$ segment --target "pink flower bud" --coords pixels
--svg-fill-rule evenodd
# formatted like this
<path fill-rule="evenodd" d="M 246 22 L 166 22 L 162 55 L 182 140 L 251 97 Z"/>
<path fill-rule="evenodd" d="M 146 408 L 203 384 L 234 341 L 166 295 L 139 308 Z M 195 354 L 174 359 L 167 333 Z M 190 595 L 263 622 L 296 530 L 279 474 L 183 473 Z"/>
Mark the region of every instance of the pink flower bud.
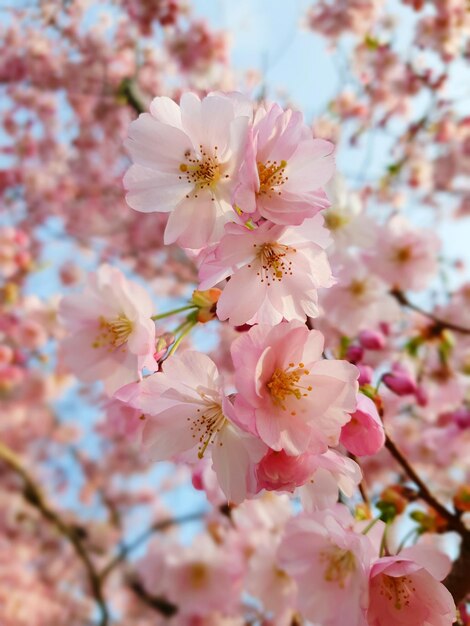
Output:
<path fill-rule="evenodd" d="M 280 490 L 293 492 L 297 486 L 301 486 L 310 478 L 314 471 L 314 466 L 310 463 L 311 455 L 307 453 L 297 456 L 288 456 L 284 450 L 279 451 L 269 450 L 257 466 L 256 473 L 259 490 L 264 489 L 271 491 Z"/>
<path fill-rule="evenodd" d="M 373 378 L 373 370 L 370 366 L 359 364 L 357 366 L 360 372 L 358 380 L 359 386 L 364 386 L 362 385 L 370 384 Z"/>
<path fill-rule="evenodd" d="M 403 367 L 397 364 L 392 367 L 392 372 L 384 375 L 383 380 L 384 384 L 393 392 L 397 395 L 402 396 L 416 393 L 417 389 L 416 383 L 410 373 Z"/>
<path fill-rule="evenodd" d="M 347 348 L 345 356 L 346 360 L 354 364 L 355 364 L 361 361 L 363 357 L 364 351 L 362 347 L 358 345 L 352 345 Z"/>
<path fill-rule="evenodd" d="M 378 452 L 383 446 L 385 442 L 385 436 L 383 426 L 376 407 L 373 401 L 363 394 L 358 394 L 357 410 L 351 415 L 351 420 L 342 428 L 340 441 L 346 448 L 350 452 L 359 456 L 372 455 Z"/>
<path fill-rule="evenodd" d="M 165 354 L 170 345 L 175 341 L 175 337 L 172 333 L 166 332 L 156 338 L 156 350 L 154 354 L 154 357 L 156 361 L 160 360 Z"/>
<path fill-rule="evenodd" d="M 379 331 L 363 330 L 359 335 L 359 341 L 361 345 L 364 349 L 371 350 L 381 350 L 385 347 L 386 343 L 386 339 L 384 335 Z"/>

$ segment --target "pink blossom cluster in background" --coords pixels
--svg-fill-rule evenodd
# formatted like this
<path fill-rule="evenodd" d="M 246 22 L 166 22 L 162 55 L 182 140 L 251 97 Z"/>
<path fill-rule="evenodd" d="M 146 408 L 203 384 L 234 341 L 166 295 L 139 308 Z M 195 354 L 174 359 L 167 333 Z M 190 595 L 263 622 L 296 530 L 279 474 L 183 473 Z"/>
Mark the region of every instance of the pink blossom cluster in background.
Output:
<path fill-rule="evenodd" d="M 169 0 L 112 0 L 98 7 L 86 0 L 44 0 L 2 10 L 0 72 L 2 103 L 0 146 L 0 620 L 1 626 L 444 626 L 469 623 L 470 513 L 469 449 L 470 439 L 470 289 L 463 246 L 469 210 L 469 121 L 463 84 L 469 55 L 470 13 L 461 1 L 320 0 L 300 16 L 297 34 L 318 44 L 311 66 L 332 67 L 339 77 L 331 95 L 318 72 L 318 88 L 303 108 L 316 111 L 313 121 L 303 114 L 295 95 L 278 89 L 270 73 L 237 67 L 229 51 L 240 35 L 236 21 L 216 29 L 197 3 Z"/>

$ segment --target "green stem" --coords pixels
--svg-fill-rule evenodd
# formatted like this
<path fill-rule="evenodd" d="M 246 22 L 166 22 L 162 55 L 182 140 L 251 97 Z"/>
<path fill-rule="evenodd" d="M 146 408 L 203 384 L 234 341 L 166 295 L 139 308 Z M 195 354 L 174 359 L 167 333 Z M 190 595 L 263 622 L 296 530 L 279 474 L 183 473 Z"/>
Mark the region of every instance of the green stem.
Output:
<path fill-rule="evenodd" d="M 380 546 L 379 557 L 381 557 L 388 554 L 387 543 L 386 545 L 387 538 L 388 524 L 386 524 L 383 534 Z"/>
<path fill-rule="evenodd" d="M 381 519 L 379 515 L 378 517 L 373 519 L 362 531 L 362 534 L 366 535 L 379 520 Z"/>
<path fill-rule="evenodd" d="M 165 318 L 187 310 L 193 309 L 197 309 L 198 308 L 195 304 L 190 304 L 167 312 L 152 316 L 151 319 L 155 321 L 158 320 L 163 319 Z"/>
<path fill-rule="evenodd" d="M 168 353 L 166 358 L 167 358 L 173 355 L 182 341 L 190 332 L 194 326 L 196 326 L 197 322 L 195 321 L 189 321 L 185 326 L 187 325 L 187 327 L 183 329 L 180 335 L 176 340 Z"/>

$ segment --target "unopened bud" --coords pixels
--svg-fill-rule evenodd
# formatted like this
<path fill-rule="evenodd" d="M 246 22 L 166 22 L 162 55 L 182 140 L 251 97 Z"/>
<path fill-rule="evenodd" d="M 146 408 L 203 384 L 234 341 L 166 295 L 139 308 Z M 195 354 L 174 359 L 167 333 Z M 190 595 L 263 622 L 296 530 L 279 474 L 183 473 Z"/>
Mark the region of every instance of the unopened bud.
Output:
<path fill-rule="evenodd" d="M 197 316 L 197 321 L 201 323 L 205 323 L 213 320 L 216 316 L 216 306 L 219 298 L 222 292 L 217 288 L 212 288 L 204 291 L 195 290 L 192 296 L 191 303 L 198 307 Z"/>
<path fill-rule="evenodd" d="M 461 512 L 470 512 L 470 485 L 461 485 L 455 494 L 453 499 L 454 505 L 457 510 Z"/>

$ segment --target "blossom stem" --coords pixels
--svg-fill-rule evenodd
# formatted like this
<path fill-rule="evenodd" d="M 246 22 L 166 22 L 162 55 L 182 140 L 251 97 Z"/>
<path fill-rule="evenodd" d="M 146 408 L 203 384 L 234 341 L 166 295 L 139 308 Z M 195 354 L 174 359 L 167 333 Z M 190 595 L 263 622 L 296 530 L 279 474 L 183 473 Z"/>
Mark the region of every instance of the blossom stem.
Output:
<path fill-rule="evenodd" d="M 199 308 L 194 304 L 190 304 L 170 311 L 152 316 L 151 319 L 154 321 L 166 318 L 191 309 L 195 309 Z"/>
<path fill-rule="evenodd" d="M 381 516 L 379 516 L 370 521 L 372 522 L 370 522 L 362 531 L 362 534 L 366 535 L 381 518 Z"/>
<path fill-rule="evenodd" d="M 168 353 L 167 358 L 174 354 L 182 341 L 190 332 L 197 323 L 197 321 L 191 320 L 184 325 L 182 331 L 180 335 L 176 340 L 171 348 Z"/>

